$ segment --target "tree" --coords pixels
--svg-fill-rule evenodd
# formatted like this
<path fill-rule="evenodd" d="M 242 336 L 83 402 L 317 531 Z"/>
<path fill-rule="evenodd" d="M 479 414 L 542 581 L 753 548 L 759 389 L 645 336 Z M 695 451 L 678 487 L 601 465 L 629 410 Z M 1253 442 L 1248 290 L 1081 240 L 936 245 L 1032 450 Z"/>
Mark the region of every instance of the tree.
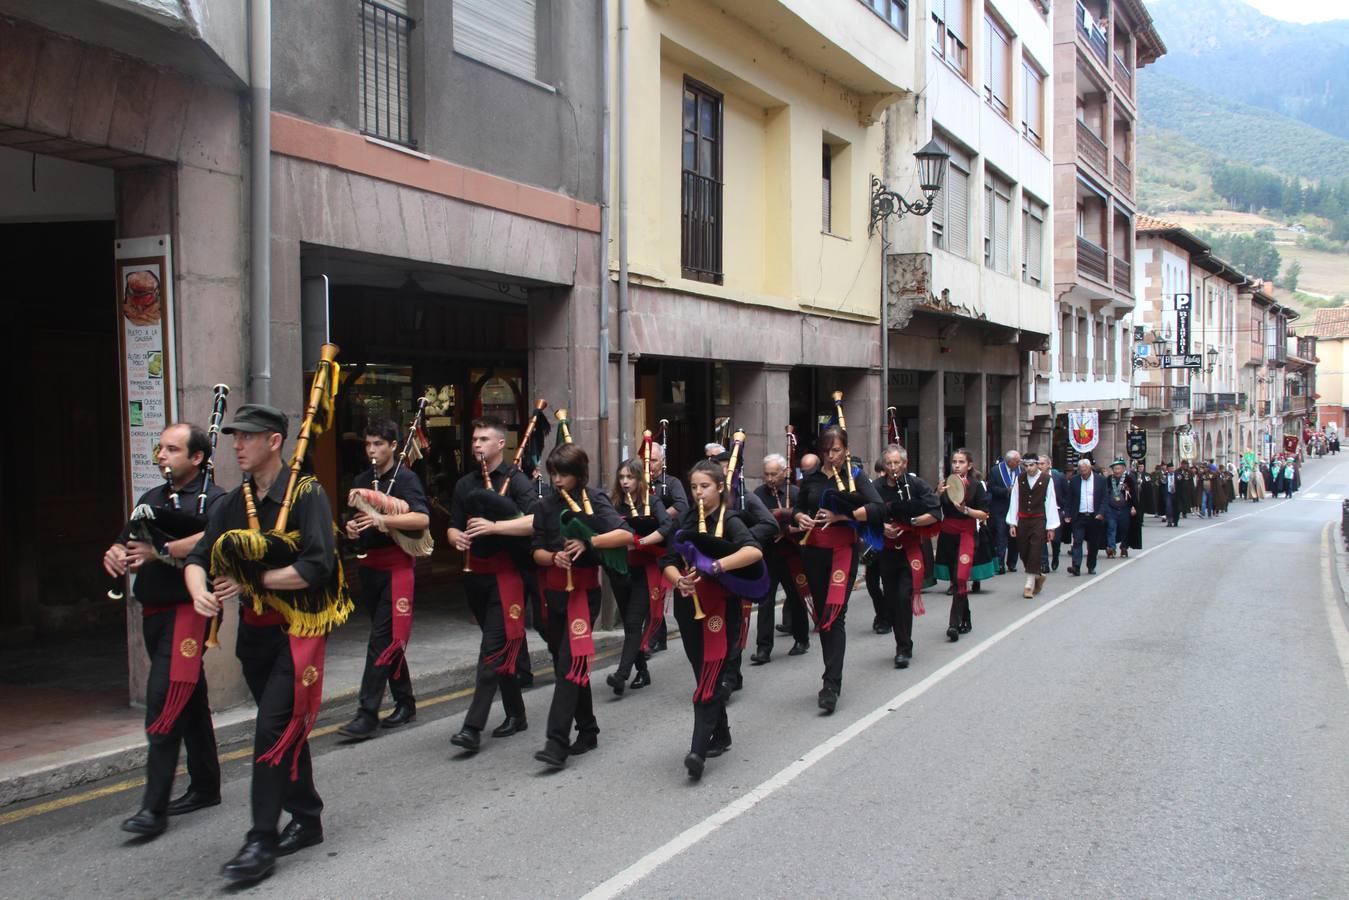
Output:
<path fill-rule="evenodd" d="M 1299 260 L 1293 260 L 1283 273 L 1283 285 L 1288 291 L 1297 292 L 1299 278 L 1302 268 L 1301 264 Z"/>

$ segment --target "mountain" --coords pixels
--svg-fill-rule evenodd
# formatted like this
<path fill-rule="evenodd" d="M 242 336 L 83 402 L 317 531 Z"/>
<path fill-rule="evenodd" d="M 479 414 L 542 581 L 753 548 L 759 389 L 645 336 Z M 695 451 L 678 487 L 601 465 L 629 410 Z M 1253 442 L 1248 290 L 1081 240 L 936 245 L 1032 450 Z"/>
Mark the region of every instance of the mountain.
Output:
<path fill-rule="evenodd" d="M 1221 85 L 1224 95 L 1231 100 L 1278 113 L 1343 138 L 1349 138 L 1349 20 L 1304 25 L 1269 18 L 1240 0 L 1150 0 L 1147 7 L 1167 47 L 1167 53 L 1146 72 L 1172 77 L 1192 86 Z"/>

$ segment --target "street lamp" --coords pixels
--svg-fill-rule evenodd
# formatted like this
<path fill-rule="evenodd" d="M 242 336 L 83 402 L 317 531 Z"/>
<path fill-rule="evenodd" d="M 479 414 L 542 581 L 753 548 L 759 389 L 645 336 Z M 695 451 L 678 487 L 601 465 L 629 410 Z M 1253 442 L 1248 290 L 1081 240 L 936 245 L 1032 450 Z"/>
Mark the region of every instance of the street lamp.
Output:
<path fill-rule="evenodd" d="M 874 235 L 878 223 L 881 229 L 880 330 L 880 364 L 881 372 L 879 421 L 884 422 L 889 403 L 888 388 L 889 369 L 888 302 L 886 256 L 888 244 L 887 223 L 890 218 L 901 218 L 906 214 L 925 216 L 934 211 L 936 199 L 943 185 L 950 156 L 934 138 L 914 154 L 922 198 L 912 202 L 890 189 L 875 175 L 870 178 L 871 200 L 868 236 Z"/>
<path fill-rule="evenodd" d="M 1219 355 L 1219 351 L 1215 348 L 1210 347 L 1207 352 L 1208 364 L 1206 370 L 1207 374 L 1212 374 L 1216 367 Z"/>

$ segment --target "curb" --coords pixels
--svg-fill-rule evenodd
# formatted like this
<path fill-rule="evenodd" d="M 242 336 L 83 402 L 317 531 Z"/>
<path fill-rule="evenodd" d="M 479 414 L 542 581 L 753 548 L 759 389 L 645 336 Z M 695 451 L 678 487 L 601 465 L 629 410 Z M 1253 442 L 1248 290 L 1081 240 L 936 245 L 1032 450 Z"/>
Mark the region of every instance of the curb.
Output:
<path fill-rule="evenodd" d="M 66 761 L 36 763 L 31 769 L 0 779 L 0 808 L 49 795 L 90 783 L 140 770 L 145 766 L 146 750 L 144 735 L 101 742 L 112 746 L 88 745 L 83 756 Z M 418 695 L 427 696 L 471 688 L 475 682 L 477 663 L 475 659 L 413 677 L 413 688 Z M 246 744 L 252 737 L 257 708 L 248 705 L 213 713 L 217 746 L 222 751 Z M 325 696 L 316 727 L 344 720 L 351 714 L 350 704 L 359 694 L 359 685 Z M 621 646 L 624 635 L 619 631 L 595 633 L 596 652 L 600 653 Z M 536 673 L 551 671 L 551 654 L 544 648 L 531 652 L 531 664 Z"/>

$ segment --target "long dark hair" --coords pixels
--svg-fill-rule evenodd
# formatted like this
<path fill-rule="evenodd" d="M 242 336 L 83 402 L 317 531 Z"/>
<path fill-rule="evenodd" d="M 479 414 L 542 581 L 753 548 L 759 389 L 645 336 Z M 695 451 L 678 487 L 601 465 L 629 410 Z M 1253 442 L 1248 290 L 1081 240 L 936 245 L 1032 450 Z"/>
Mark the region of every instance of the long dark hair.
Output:
<path fill-rule="evenodd" d="M 983 480 L 983 475 L 976 467 L 974 458 L 971 451 L 963 446 L 953 451 L 953 456 L 958 454 L 964 456 L 969 464 L 967 476 L 969 480 Z"/>
<path fill-rule="evenodd" d="M 617 506 L 620 501 L 626 503 L 627 497 L 621 485 L 619 477 L 626 468 L 635 478 L 638 486 L 633 495 L 633 502 L 639 505 L 631 510 L 636 514 L 645 492 L 649 494 L 650 488 L 644 478 L 644 470 L 640 460 L 633 458 L 622 461 L 619 465 L 615 474 L 611 496 Z"/>

